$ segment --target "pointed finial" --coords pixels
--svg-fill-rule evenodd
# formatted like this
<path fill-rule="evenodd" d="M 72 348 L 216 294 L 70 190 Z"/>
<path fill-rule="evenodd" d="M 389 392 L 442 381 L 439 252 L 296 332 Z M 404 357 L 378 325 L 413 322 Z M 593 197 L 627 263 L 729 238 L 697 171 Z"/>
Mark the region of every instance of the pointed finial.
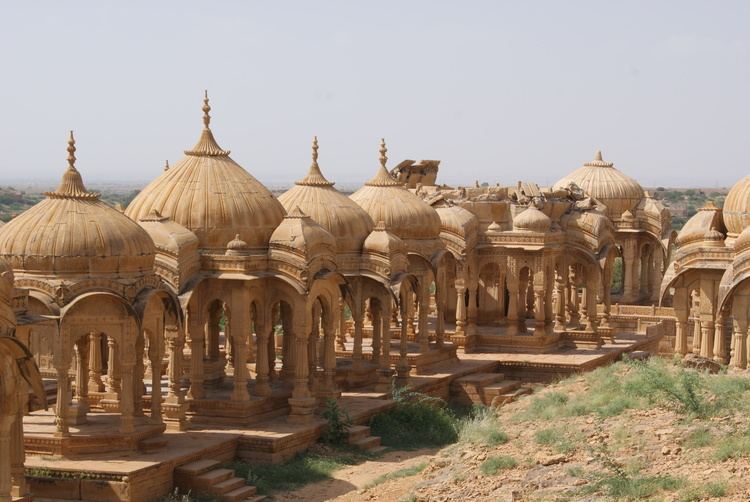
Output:
<path fill-rule="evenodd" d="M 164 170 L 165 172 L 169 170 L 169 167 L 170 169 L 168 158 L 166 161 L 165 159 L 165 163 Z"/>
<path fill-rule="evenodd" d="M 318 167 L 318 161 L 317 163 L 318 155 L 318 141 L 317 136 L 314 136 L 312 144 L 312 162 L 313 166 Z"/>
<path fill-rule="evenodd" d="M 595 154 L 595 156 L 594 160 L 597 161 L 603 161 L 602 153 L 601 150 L 597 150 Z"/>
<path fill-rule="evenodd" d="M 76 149 L 75 144 L 75 140 L 74 135 L 71 129 L 69 136 L 67 151 L 68 151 L 68 156 L 67 160 L 68 160 L 69 169 L 75 170 L 75 163 L 76 159 L 75 154 Z"/>
<path fill-rule="evenodd" d="M 209 114 L 211 108 L 209 104 L 209 100 L 207 90 L 205 90 L 204 93 L 204 101 L 203 99 L 204 104 L 202 110 L 204 113 L 203 119 L 204 127 L 209 130 L 210 118 L 211 118 Z"/>
<path fill-rule="evenodd" d="M 388 158 L 386 155 L 387 151 L 386 144 L 384 138 L 381 138 L 380 143 L 380 150 L 379 148 L 380 156 L 380 162 L 381 166 L 385 169 Z"/>

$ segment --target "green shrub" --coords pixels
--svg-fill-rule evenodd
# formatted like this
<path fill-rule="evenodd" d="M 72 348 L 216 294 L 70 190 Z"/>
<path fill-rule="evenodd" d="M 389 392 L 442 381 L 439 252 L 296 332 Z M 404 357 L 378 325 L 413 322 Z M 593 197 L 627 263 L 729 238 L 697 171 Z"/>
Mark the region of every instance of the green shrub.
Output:
<path fill-rule="evenodd" d="M 536 431 L 534 435 L 535 442 L 540 445 L 550 446 L 555 452 L 566 454 L 573 452 L 576 448 L 576 444 L 573 438 L 563 430 L 558 428 L 548 428 Z"/>
<path fill-rule="evenodd" d="M 706 416 L 709 410 L 708 404 L 703 394 L 703 380 L 698 372 L 681 368 L 670 369 L 664 361 L 650 360 L 646 362 L 640 361 L 630 361 L 629 363 L 635 371 L 635 375 L 627 381 L 625 389 L 630 393 L 645 397 L 652 402 L 657 402 L 661 401 L 676 406 L 678 412 L 699 417 Z"/>
<path fill-rule="evenodd" d="M 731 458 L 741 458 L 750 456 L 750 435 L 744 434 L 746 435 L 732 435 L 721 440 L 715 452 L 716 460 L 725 461 Z"/>
<path fill-rule="evenodd" d="M 440 446 L 455 442 L 458 438 L 458 419 L 443 400 L 412 391 L 405 388 L 396 388 L 393 393 L 394 407 L 373 417 L 370 423 L 373 434 L 381 437 L 381 443 L 386 446 L 405 448 L 433 446 Z"/>
<path fill-rule="evenodd" d="M 728 491 L 728 483 L 722 479 L 721 481 L 709 482 L 704 485 L 693 485 L 688 487 L 681 491 L 678 498 L 680 502 L 693 502 L 705 499 L 718 498 L 725 496 Z"/>
<path fill-rule="evenodd" d="M 322 417 L 327 420 L 327 426 L 320 438 L 322 442 L 335 445 L 342 445 L 347 443 L 348 435 L 348 431 L 352 424 L 351 419 L 346 411 L 341 409 L 336 399 L 328 398 L 325 402 L 325 407 L 322 413 Z"/>
<path fill-rule="evenodd" d="M 509 439 L 508 435 L 502 430 L 496 412 L 490 408 L 483 407 L 476 410 L 467 418 L 460 423 L 459 441 L 469 443 L 490 446 L 507 443 Z"/>
<path fill-rule="evenodd" d="M 511 469 L 516 467 L 518 463 L 512 456 L 501 455 L 503 456 L 495 456 L 487 459 L 480 465 L 480 471 L 485 475 L 493 475 L 502 470 Z"/>

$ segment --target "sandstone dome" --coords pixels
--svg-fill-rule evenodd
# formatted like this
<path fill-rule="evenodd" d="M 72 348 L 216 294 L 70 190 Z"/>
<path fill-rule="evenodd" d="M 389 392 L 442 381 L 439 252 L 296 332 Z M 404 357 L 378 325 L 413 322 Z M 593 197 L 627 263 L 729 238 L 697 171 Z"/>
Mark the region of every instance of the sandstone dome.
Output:
<path fill-rule="evenodd" d="M 733 185 L 726 198 L 723 207 L 723 220 L 730 236 L 738 236 L 750 223 L 750 176 L 746 176 Z"/>
<path fill-rule="evenodd" d="M 86 190 L 79 172 L 75 167 L 75 142 L 71 131 L 68 149 L 68 166 L 56 191 L 45 192 L 46 198 L 0 228 L 0 257 L 7 259 L 16 272 L 49 276 L 90 275 L 131 278 L 153 273 L 155 247 L 147 232 L 136 223 L 112 207 L 101 201 L 98 194 Z"/>
<path fill-rule="evenodd" d="M 360 252 L 364 241 L 370 233 L 374 225 L 372 220 L 365 210 L 360 207 L 357 203 L 334 188 L 334 184 L 326 179 L 320 170 L 317 159 L 318 142 L 316 137 L 313 142 L 312 164 L 306 177 L 296 182 L 294 186 L 278 198 L 281 203 L 288 212 L 297 208 L 330 233 L 336 240 L 336 244 L 338 252 L 353 253 Z"/>
<path fill-rule="evenodd" d="M 586 163 L 581 167 L 555 183 L 554 189 L 564 189 L 572 182 L 579 186 L 584 192 L 607 206 L 607 214 L 614 220 L 621 220 L 621 215 L 627 211 L 633 213 L 644 195 L 644 190 L 638 182 L 615 168 L 613 163 L 603 161 L 601 151 L 597 151 L 594 160 Z"/>
<path fill-rule="evenodd" d="M 201 248 L 223 253 L 226 245 L 238 232 L 251 248 L 262 248 L 267 246 L 270 236 L 283 219 L 285 212 L 283 207 L 270 191 L 232 159 L 229 152 L 219 147 L 209 127 L 210 121 L 208 98 L 204 98 L 204 128 L 198 142 L 192 150 L 185 151 L 185 157 L 153 181 L 138 194 L 127 208 L 126 215 L 137 221 L 147 216 L 154 209 L 195 233 L 199 240 Z"/>
<path fill-rule="evenodd" d="M 462 207 L 453 205 L 455 206 L 437 207 L 435 209 L 440 217 L 442 230 L 453 234 L 463 238 L 475 234 L 478 228 L 479 220 L 472 212 Z"/>
<path fill-rule="evenodd" d="M 521 231 L 543 233 L 547 232 L 551 229 L 552 221 L 548 216 L 531 204 L 513 219 L 513 224 L 514 230 Z"/>
<path fill-rule="evenodd" d="M 380 160 L 381 164 L 375 177 L 349 197 L 368 213 L 374 223 L 383 221 L 387 230 L 402 239 L 438 239 L 440 233 L 441 221 L 437 211 L 390 176 L 385 166 L 387 161 L 385 143 L 381 139 Z"/>

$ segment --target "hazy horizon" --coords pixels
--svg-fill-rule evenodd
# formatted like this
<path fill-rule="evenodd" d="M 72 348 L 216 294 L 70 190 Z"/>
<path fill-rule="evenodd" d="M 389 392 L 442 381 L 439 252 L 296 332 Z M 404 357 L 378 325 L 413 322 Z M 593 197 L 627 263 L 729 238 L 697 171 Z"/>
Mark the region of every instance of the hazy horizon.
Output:
<path fill-rule="evenodd" d="M 727 187 L 748 173 L 744 147 L 750 132 L 750 103 L 747 88 L 750 81 L 750 3 L 737 1 L 592 2 L 461 2 L 427 1 L 362 3 L 341 1 L 303 2 L 134 2 L 111 4 L 89 1 L 59 3 L 50 1 L 4 4 L 0 9 L 0 29 L 3 108 L 0 182 L 55 182 L 65 167 L 67 130 L 76 130 L 78 164 L 86 182 L 142 184 L 161 174 L 165 158 L 173 164 L 198 140 L 203 89 L 209 89 L 213 133 L 237 162 L 266 184 L 288 184 L 304 176 L 309 164 L 311 136 L 319 135 L 322 172 L 341 186 L 355 186 L 375 174 L 379 137 L 386 137 L 390 168 L 404 159 L 441 159 L 439 182 L 470 185 L 475 180 L 512 184 L 521 179 L 549 185 L 603 150 L 604 158 L 645 186 Z"/>

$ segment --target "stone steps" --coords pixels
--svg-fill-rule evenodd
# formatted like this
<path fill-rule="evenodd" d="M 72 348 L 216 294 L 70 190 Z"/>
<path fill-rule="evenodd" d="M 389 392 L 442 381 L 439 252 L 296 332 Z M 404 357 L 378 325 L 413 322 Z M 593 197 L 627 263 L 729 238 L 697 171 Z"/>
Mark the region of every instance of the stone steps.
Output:
<path fill-rule="evenodd" d="M 174 474 L 175 485 L 182 491 L 214 496 L 224 502 L 256 502 L 264 499 L 265 497 L 257 495 L 257 488 L 246 484 L 245 480 L 235 476 L 235 472 L 230 469 L 222 468 L 219 461 L 208 459 L 202 459 L 177 467 Z"/>
<path fill-rule="evenodd" d="M 378 436 L 372 436 L 370 427 L 366 426 L 356 425 L 350 427 L 348 431 L 348 444 L 365 451 L 372 452 L 378 452 L 384 449 L 381 445 L 381 438 Z"/>
<path fill-rule="evenodd" d="M 166 438 L 160 436 L 156 436 L 158 437 L 148 438 L 143 440 L 138 443 L 138 449 L 142 452 L 146 453 L 156 451 L 166 447 L 168 443 Z"/>
<path fill-rule="evenodd" d="M 475 373 L 453 380 L 450 385 L 450 393 L 452 398 L 460 404 L 467 405 L 473 405 L 480 404 L 489 405 L 491 400 L 486 400 L 484 389 L 504 380 L 504 375 L 500 373 Z"/>

